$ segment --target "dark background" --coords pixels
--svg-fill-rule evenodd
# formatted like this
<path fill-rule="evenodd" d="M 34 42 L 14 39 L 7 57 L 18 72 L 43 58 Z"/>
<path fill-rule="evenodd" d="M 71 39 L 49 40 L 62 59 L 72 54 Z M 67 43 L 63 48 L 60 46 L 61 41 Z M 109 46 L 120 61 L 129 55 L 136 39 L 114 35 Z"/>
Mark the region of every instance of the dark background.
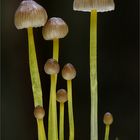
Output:
<path fill-rule="evenodd" d="M 138 82 L 138 65 L 139 45 L 138 0 L 133 1 L 131 0 L 115 0 L 116 10 L 112 12 L 102 13 L 98 13 L 98 63 L 99 111 L 98 113 L 99 117 L 99 140 L 103 140 L 104 134 L 104 125 L 102 121 L 103 115 L 106 111 L 110 111 L 114 117 L 114 122 L 111 128 L 110 140 L 115 140 L 116 136 L 121 140 L 138 140 L 138 105 L 139 101 Z M 2 27 L 1 31 L 2 35 L 1 39 L 2 49 L 1 47 L 2 55 L 2 135 L 2 140 L 37 140 L 36 122 L 33 115 L 33 108 L 34 110 L 28 62 L 28 57 L 27 34 L 26 30 L 17 30 L 14 25 L 14 14 L 20 2 L 19 0 L 2 0 Z M 49 17 L 56 16 L 63 18 L 69 26 L 69 33 L 66 38 L 60 40 L 60 60 L 61 68 L 65 63 L 69 62 L 73 63 L 77 70 L 77 77 L 73 82 L 73 90 L 75 125 L 75 140 L 90 140 L 90 102 L 89 79 L 89 13 L 79 12 L 74 12 L 72 9 L 73 0 L 38 0 L 36 1 L 45 7 L 48 13 Z M 37 55 L 43 91 L 45 111 L 48 111 L 49 87 L 49 76 L 46 76 L 43 69 L 45 61 L 52 56 L 52 41 L 44 41 L 42 37 L 41 28 L 34 29 L 34 31 Z M 58 88 L 66 88 L 66 82 L 59 76 Z M 67 140 L 68 140 L 68 130 L 67 111 L 66 109 L 65 135 Z M 45 120 L 45 126 L 47 131 L 47 114 Z"/>

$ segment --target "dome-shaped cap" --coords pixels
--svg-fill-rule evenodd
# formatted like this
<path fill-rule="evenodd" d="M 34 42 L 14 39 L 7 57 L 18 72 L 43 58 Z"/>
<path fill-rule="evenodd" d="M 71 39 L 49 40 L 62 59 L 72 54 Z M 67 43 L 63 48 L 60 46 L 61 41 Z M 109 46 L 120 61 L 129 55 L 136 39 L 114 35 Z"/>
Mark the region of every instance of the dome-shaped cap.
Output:
<path fill-rule="evenodd" d="M 110 11 L 115 9 L 115 5 L 113 0 L 74 0 L 73 7 L 74 10 L 77 11 L 85 11 L 90 12 L 92 10 L 96 10 L 98 12 L 105 12 Z"/>
<path fill-rule="evenodd" d="M 65 65 L 62 70 L 62 77 L 66 80 L 71 80 L 75 78 L 76 76 L 76 70 L 74 66 L 70 63 L 69 63 Z"/>
<path fill-rule="evenodd" d="M 44 25 L 46 22 L 48 17 L 47 14 L 46 10 L 40 5 L 35 2 L 36 1 L 30 0 L 24 0 L 24 2 L 23 0 L 16 11 L 15 16 L 15 25 L 17 29 L 20 29 L 32 27 L 39 27 L 44 26 Z"/>
<path fill-rule="evenodd" d="M 45 40 L 50 40 L 63 38 L 67 35 L 68 31 L 68 27 L 66 23 L 60 18 L 59 18 L 54 17 L 50 18 L 43 28 L 42 33 Z"/>
<path fill-rule="evenodd" d="M 66 90 L 64 89 L 59 89 L 57 92 L 56 97 L 57 101 L 61 103 L 65 103 L 68 99 Z"/>

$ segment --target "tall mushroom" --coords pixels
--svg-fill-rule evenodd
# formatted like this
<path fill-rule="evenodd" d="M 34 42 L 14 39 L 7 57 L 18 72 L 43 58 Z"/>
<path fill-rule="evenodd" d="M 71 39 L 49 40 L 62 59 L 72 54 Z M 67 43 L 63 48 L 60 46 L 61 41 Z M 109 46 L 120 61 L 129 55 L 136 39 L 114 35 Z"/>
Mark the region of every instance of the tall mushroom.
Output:
<path fill-rule="evenodd" d="M 49 120 L 48 126 L 49 124 L 48 129 L 49 129 L 48 132 L 48 140 L 58 140 L 58 136 L 57 123 L 57 113 L 56 98 L 56 81 L 55 83 L 56 79 L 55 81 L 56 77 L 56 74 L 58 74 L 60 69 L 60 67 L 57 61 L 56 60 L 51 58 L 50 60 L 49 58 L 45 64 L 44 69 L 46 74 L 49 74 L 51 78 L 51 81 L 50 86 L 51 84 L 50 93 L 50 103 L 52 103 L 48 105 L 50 105 L 49 108 L 49 118 L 48 122 Z"/>
<path fill-rule="evenodd" d="M 42 30 L 43 38 L 46 40 L 53 40 L 53 59 L 56 59 L 54 60 L 59 61 L 59 39 L 64 38 L 68 33 L 68 27 L 64 20 L 60 18 L 56 17 L 53 17 L 49 19 L 44 26 Z M 52 110 L 51 107 L 52 106 L 51 103 L 52 105 L 51 101 L 51 97 L 50 95 L 49 108 L 49 114 L 48 129 L 48 137 L 52 136 L 51 135 L 51 121 L 52 123 L 51 110 Z M 54 82 L 56 86 L 57 84 L 57 73 L 56 75 L 53 82 Z M 56 123 L 56 129 L 57 127 L 57 121 Z M 56 116 L 57 118 L 57 113 Z"/>
<path fill-rule="evenodd" d="M 17 29 L 22 29 L 26 28 L 28 33 L 28 37 L 29 55 L 29 62 L 30 74 L 31 78 L 32 86 L 34 101 L 34 105 L 35 107 L 40 106 L 42 107 L 43 105 L 42 96 L 42 92 L 40 79 L 38 67 L 36 55 L 34 39 L 33 30 L 32 28 L 35 27 L 39 27 L 44 26 L 44 25 L 46 22 L 48 17 L 46 11 L 43 7 L 32 0 L 23 0 L 20 4 L 17 10 L 16 10 L 14 22 Z M 41 119 L 36 118 L 37 120 L 38 128 L 39 132 L 38 137 L 39 140 L 46 140 L 46 138 L 44 129 L 43 118 Z M 42 132 L 43 129 L 43 134 Z"/>
<path fill-rule="evenodd" d="M 77 11 L 90 12 L 90 81 L 91 99 L 91 140 L 98 140 L 98 115 L 97 117 L 98 111 L 98 104 L 97 83 L 98 85 L 97 80 L 97 12 L 105 12 L 109 11 L 114 10 L 115 6 L 113 0 L 74 0 L 73 7 L 74 10 Z"/>
<path fill-rule="evenodd" d="M 67 79 L 67 86 L 68 102 L 68 108 L 69 124 L 69 140 L 74 140 L 74 121 L 73 110 L 72 95 L 72 81 L 76 76 L 76 71 L 73 65 L 69 63 L 65 65 L 62 70 L 62 76 L 66 81 Z"/>

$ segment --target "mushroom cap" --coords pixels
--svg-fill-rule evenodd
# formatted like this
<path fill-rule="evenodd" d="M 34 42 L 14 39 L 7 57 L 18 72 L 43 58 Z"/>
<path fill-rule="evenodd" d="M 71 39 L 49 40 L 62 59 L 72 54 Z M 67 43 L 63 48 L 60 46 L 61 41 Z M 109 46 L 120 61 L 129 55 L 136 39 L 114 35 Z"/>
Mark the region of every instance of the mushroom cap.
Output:
<path fill-rule="evenodd" d="M 60 67 L 57 61 L 56 60 L 51 58 L 50 60 L 49 58 L 45 64 L 44 69 L 46 73 L 47 74 L 51 75 L 54 74 L 58 74 L 60 70 Z"/>
<path fill-rule="evenodd" d="M 65 103 L 68 99 L 66 90 L 64 89 L 59 89 L 57 92 L 56 97 L 57 101 L 61 103 Z"/>
<path fill-rule="evenodd" d="M 39 27 L 44 26 L 44 25 L 46 22 L 48 17 L 47 14 L 46 10 L 40 5 L 35 2 L 36 1 L 30 0 L 23 0 L 20 4 L 16 11 L 15 16 L 15 20 L 14 18 L 15 25 L 17 29 L 29 28 L 30 27 Z"/>
<path fill-rule="evenodd" d="M 113 122 L 113 117 L 111 113 L 109 112 L 105 113 L 104 116 L 103 121 L 105 125 L 111 125 Z"/>
<path fill-rule="evenodd" d="M 93 10 L 96 10 L 98 12 L 105 12 L 110 11 L 115 9 L 115 5 L 113 0 L 74 0 L 73 7 L 74 10 L 77 11 L 82 11 L 89 12 Z"/>
<path fill-rule="evenodd" d="M 72 64 L 69 63 L 65 65 L 62 70 L 62 77 L 66 80 L 71 80 L 75 78 L 76 76 L 76 70 Z"/>
<path fill-rule="evenodd" d="M 36 119 L 43 119 L 45 115 L 45 111 L 43 107 L 41 106 L 37 106 L 34 110 L 34 115 Z"/>
<path fill-rule="evenodd" d="M 55 17 L 51 17 L 53 18 L 50 18 L 43 28 L 42 30 L 43 38 L 46 40 L 50 40 L 64 38 L 68 33 L 68 27 L 66 23 L 61 18 Z"/>

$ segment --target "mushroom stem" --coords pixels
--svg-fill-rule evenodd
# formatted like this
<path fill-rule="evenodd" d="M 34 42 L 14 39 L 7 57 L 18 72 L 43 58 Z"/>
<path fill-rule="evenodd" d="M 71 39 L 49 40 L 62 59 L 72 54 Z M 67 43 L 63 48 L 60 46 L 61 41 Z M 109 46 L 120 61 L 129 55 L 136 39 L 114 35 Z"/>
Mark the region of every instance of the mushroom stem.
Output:
<path fill-rule="evenodd" d="M 58 136 L 57 125 L 57 113 L 56 98 L 56 81 L 55 83 L 56 79 L 56 75 L 51 75 L 51 85 L 50 94 L 51 98 L 50 96 L 51 101 L 50 99 L 51 105 L 51 127 L 50 125 L 51 129 L 51 139 L 49 140 L 58 140 Z"/>
<path fill-rule="evenodd" d="M 57 60 L 58 62 L 59 54 L 59 39 L 54 39 L 53 42 L 53 59 Z"/>
<path fill-rule="evenodd" d="M 32 86 L 34 101 L 34 105 L 36 106 L 40 105 L 41 106 L 43 105 L 42 96 L 42 92 L 40 79 L 38 67 L 36 54 L 35 45 L 34 41 L 33 30 L 32 28 L 28 28 L 28 37 L 29 53 L 29 60 L 30 74 L 31 78 Z"/>
<path fill-rule="evenodd" d="M 48 139 L 51 140 L 52 140 L 52 137 L 50 136 L 52 136 L 54 131 L 51 129 L 52 125 L 52 120 L 53 122 L 52 118 L 52 114 L 53 112 L 52 108 L 53 108 L 52 102 L 52 96 L 53 92 L 52 95 L 50 91 L 49 109 L 49 115 L 48 119 L 49 117 L 48 124 Z M 53 42 L 53 59 L 57 60 L 58 62 L 59 56 L 59 39 L 54 39 Z M 57 78 L 57 74 L 56 76 L 55 74 L 54 79 L 52 79 L 52 83 L 55 83 L 55 91 L 56 93 Z M 57 121 L 57 110 L 56 112 L 56 121 L 55 119 L 56 123 L 56 132 L 57 134 L 56 135 L 58 140 L 58 130 L 57 126 L 58 128 Z M 56 101 L 57 100 L 53 100 L 55 103 Z M 57 109 L 57 105 L 56 103 L 56 107 Z M 51 85 L 52 87 L 52 84 Z"/>
<path fill-rule="evenodd" d="M 68 108 L 69 122 L 69 140 L 74 140 L 74 121 L 73 110 L 72 95 L 72 81 L 71 80 L 67 80 L 67 87 L 68 101 Z"/>
<path fill-rule="evenodd" d="M 64 103 L 60 103 L 60 112 L 59 125 L 59 140 L 64 140 Z"/>
<path fill-rule="evenodd" d="M 106 125 L 105 132 L 105 136 L 104 140 L 109 140 L 109 137 L 110 125 Z"/>
<path fill-rule="evenodd" d="M 95 10 L 91 11 L 90 22 L 90 81 L 91 97 L 91 140 L 98 140 L 98 120 L 97 116 L 98 112 L 98 103 L 97 86 L 97 12 L 98 11 Z"/>
<path fill-rule="evenodd" d="M 38 140 L 46 140 L 46 137 L 44 127 L 43 119 L 39 119 L 41 120 L 37 119 L 38 131 Z"/>
<path fill-rule="evenodd" d="M 38 67 L 36 54 L 35 47 L 33 32 L 33 29 L 31 28 L 29 28 L 27 29 L 28 33 L 28 37 L 29 53 L 29 63 L 30 71 L 32 86 L 34 101 L 35 108 L 37 106 L 43 106 L 42 96 L 42 92 L 40 79 Z M 42 118 L 39 122 L 37 119 L 38 129 L 38 134 L 39 140 L 46 140 L 46 137 L 43 123 L 43 119 Z"/>

